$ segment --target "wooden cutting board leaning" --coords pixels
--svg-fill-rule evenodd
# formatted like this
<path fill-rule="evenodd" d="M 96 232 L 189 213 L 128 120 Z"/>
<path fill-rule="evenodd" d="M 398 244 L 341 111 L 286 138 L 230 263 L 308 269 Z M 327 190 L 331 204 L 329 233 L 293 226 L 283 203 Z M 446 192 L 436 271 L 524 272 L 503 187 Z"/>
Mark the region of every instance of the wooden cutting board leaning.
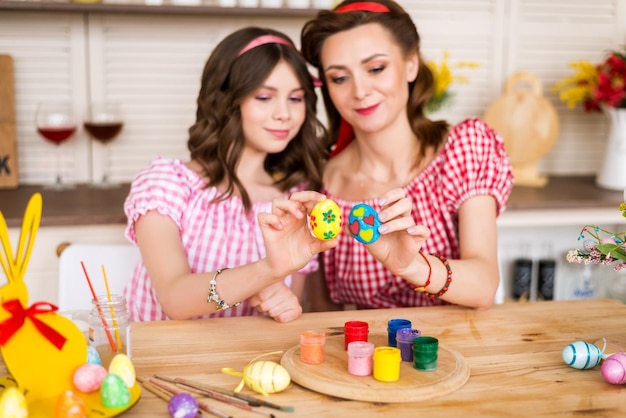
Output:
<path fill-rule="evenodd" d="M 18 182 L 17 151 L 16 135 L 15 94 L 13 60 L 10 55 L 0 54 L 0 189 L 5 188 L 18 188 Z"/>

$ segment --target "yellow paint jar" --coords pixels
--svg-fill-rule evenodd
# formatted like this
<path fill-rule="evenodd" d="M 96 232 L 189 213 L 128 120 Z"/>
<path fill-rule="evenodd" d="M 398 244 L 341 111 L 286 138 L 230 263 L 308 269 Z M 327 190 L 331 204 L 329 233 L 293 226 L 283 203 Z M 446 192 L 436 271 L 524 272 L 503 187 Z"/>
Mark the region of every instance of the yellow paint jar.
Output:
<path fill-rule="evenodd" d="M 373 361 L 373 376 L 376 380 L 384 382 L 392 382 L 398 380 L 400 375 L 401 353 L 400 349 L 394 347 L 384 346 L 374 348 Z"/>

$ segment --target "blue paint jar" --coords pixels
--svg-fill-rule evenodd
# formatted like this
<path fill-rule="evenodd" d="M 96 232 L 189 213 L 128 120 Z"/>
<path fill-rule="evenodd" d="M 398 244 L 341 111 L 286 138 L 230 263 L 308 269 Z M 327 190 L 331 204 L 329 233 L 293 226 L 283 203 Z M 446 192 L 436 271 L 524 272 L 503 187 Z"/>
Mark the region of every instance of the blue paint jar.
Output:
<path fill-rule="evenodd" d="M 412 324 L 410 320 L 396 318 L 398 319 L 392 319 L 388 321 L 388 325 L 387 329 L 388 335 L 388 346 L 393 347 L 397 346 L 396 338 L 396 334 L 399 329 L 406 328 L 411 328 Z"/>

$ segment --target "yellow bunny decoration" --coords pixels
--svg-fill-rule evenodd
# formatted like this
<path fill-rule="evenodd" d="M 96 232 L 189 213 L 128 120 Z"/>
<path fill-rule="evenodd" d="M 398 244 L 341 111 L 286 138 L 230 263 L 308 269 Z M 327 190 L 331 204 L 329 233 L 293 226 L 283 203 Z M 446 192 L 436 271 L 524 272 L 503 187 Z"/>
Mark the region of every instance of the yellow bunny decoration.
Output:
<path fill-rule="evenodd" d="M 73 375 L 76 369 L 87 362 L 87 342 L 79 328 L 70 320 L 61 315 L 56 314 L 57 307 L 47 302 L 38 302 L 28 306 L 28 291 L 24 281 L 24 277 L 41 219 L 42 207 L 42 196 L 38 192 L 30 198 L 25 211 L 17 249 L 14 256 L 9 238 L 8 229 L 4 216 L 0 211 L 0 239 L 4 255 L 0 250 L 0 264 L 9 282 L 0 288 L 0 349 L 5 365 L 11 376 L 0 380 L 0 388 L 16 385 L 25 396 L 28 406 L 29 417 L 52 417 L 58 397 L 66 390 L 75 390 L 73 383 Z M 121 410 L 113 411 L 101 406 L 98 394 L 80 394 L 89 410 L 87 416 L 116 416 Z M 138 387 L 131 389 L 132 399 L 130 406 L 138 400 L 140 391 Z"/>

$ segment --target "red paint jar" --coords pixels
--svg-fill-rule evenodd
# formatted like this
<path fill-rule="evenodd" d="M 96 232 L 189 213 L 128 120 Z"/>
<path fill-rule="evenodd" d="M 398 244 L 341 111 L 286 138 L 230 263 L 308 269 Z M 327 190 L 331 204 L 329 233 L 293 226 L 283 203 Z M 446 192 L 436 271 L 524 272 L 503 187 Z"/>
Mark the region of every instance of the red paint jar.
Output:
<path fill-rule="evenodd" d="M 346 351 L 350 342 L 356 341 L 360 341 L 367 342 L 368 340 L 369 326 L 367 322 L 359 321 L 349 321 L 344 323 L 344 328 L 345 342 L 344 347 Z"/>

